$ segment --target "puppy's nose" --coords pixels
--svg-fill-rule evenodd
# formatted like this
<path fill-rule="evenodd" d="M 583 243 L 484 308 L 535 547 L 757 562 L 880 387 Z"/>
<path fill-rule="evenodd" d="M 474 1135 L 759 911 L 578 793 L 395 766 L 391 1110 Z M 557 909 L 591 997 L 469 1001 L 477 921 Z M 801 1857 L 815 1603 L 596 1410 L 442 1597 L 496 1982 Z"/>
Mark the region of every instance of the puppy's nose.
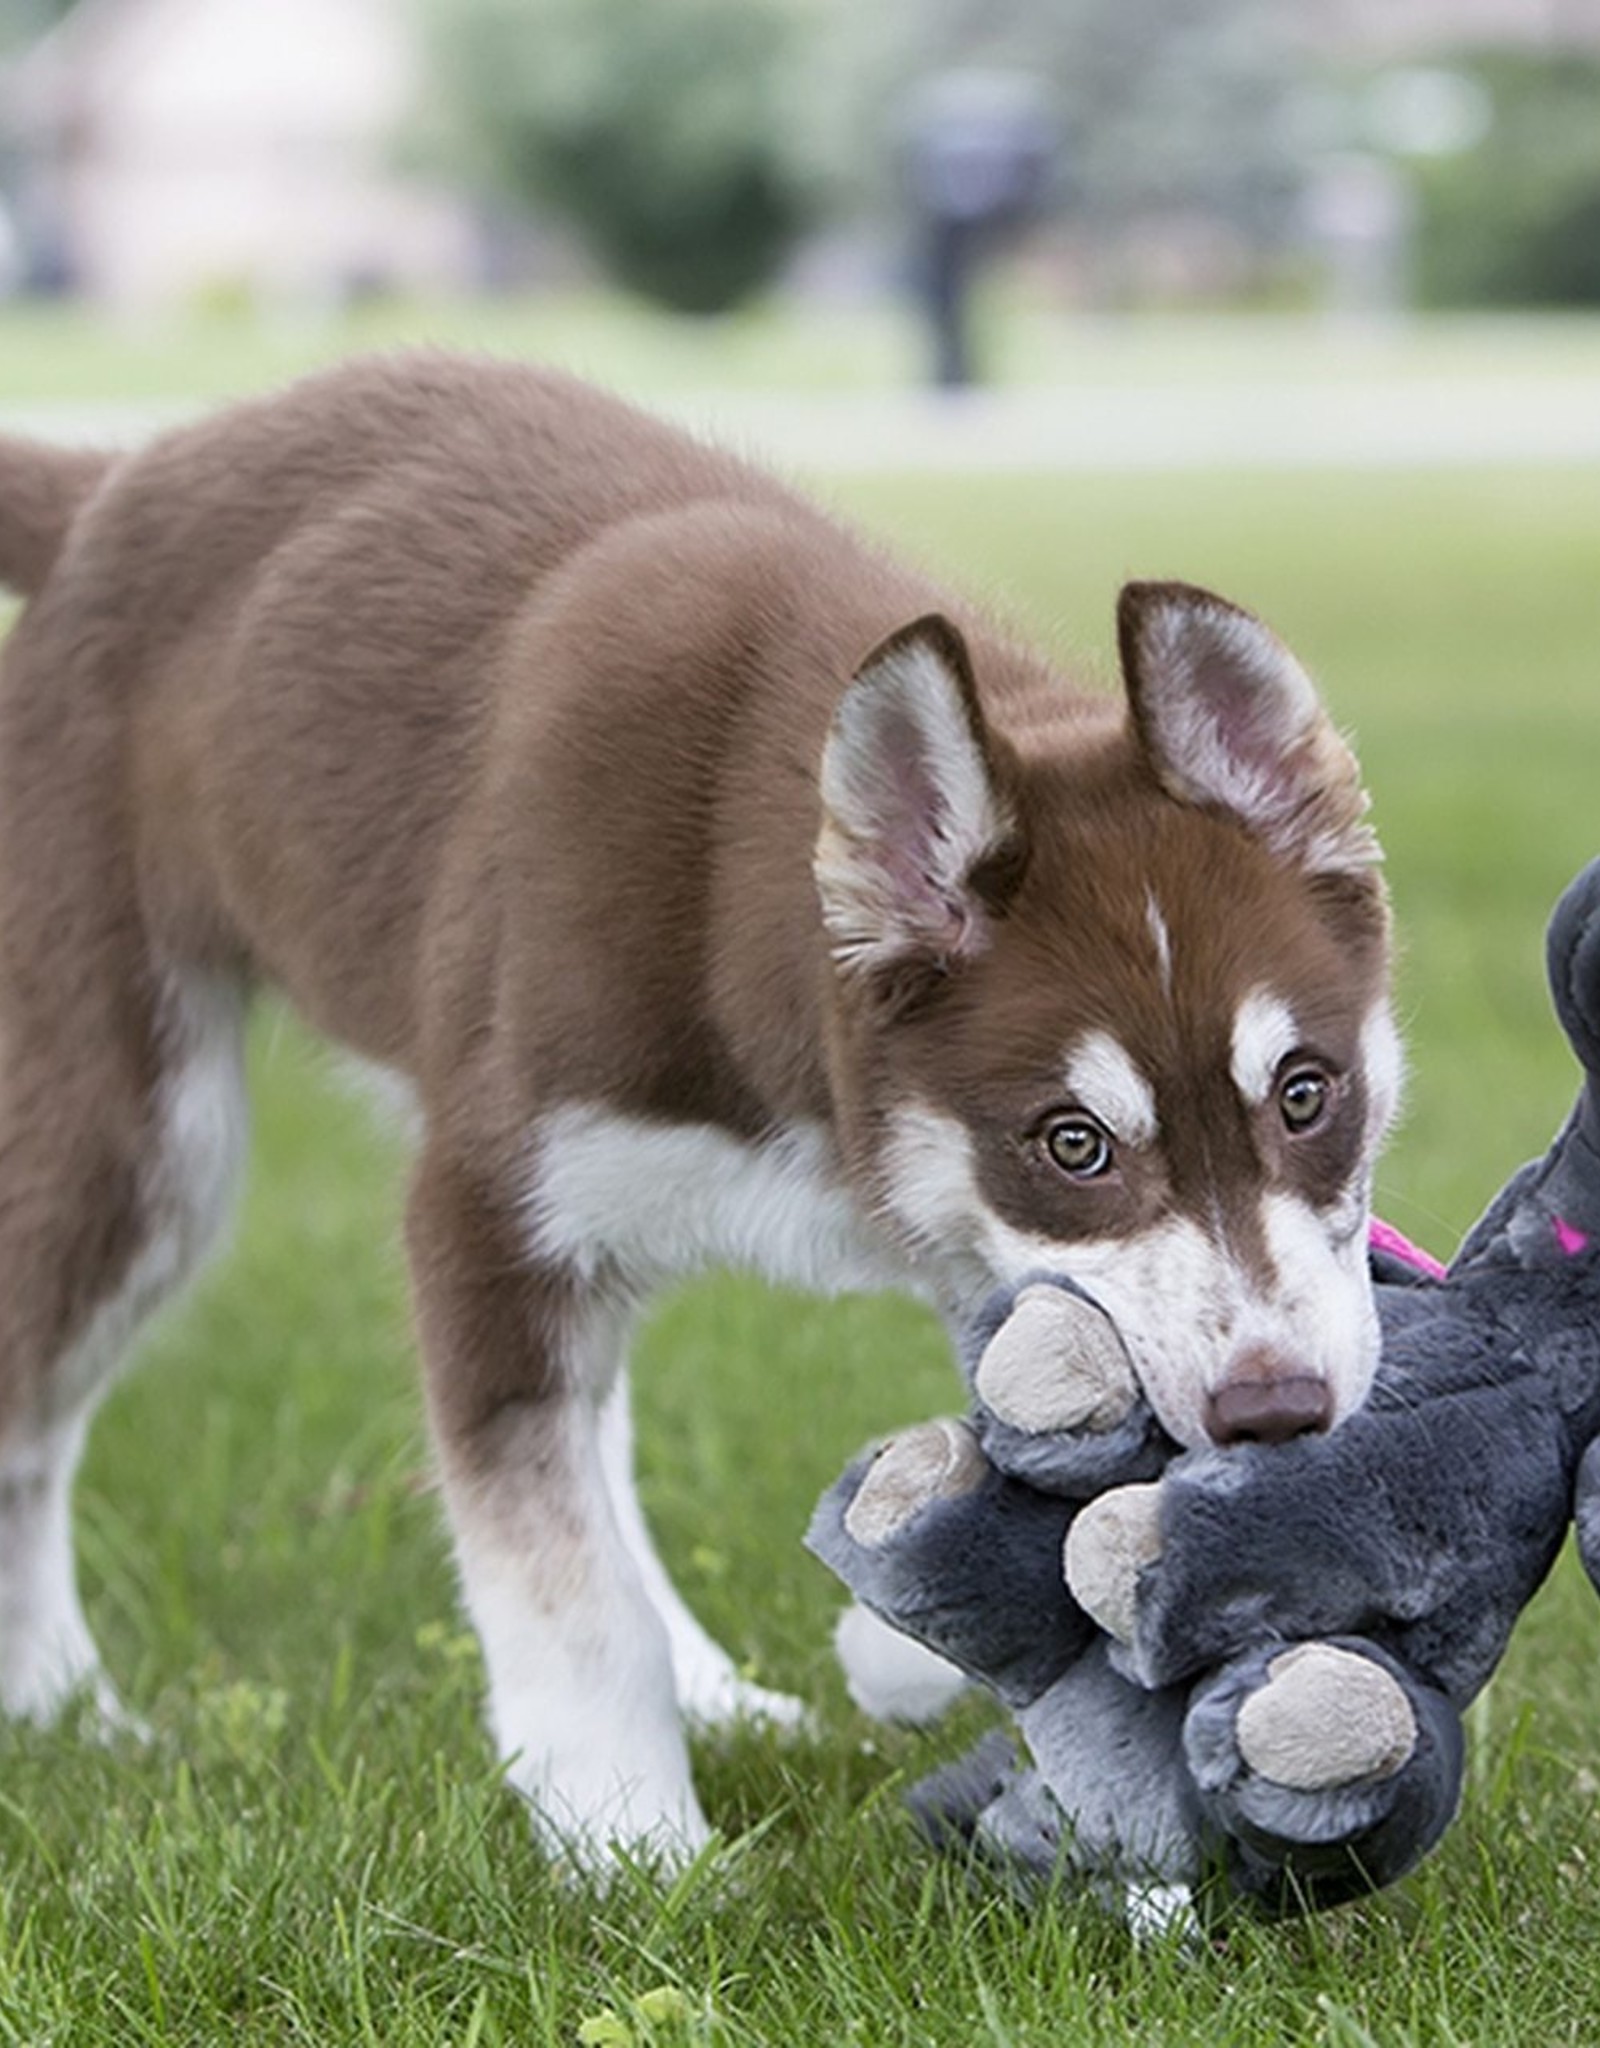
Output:
<path fill-rule="evenodd" d="M 1248 1442 L 1276 1445 L 1304 1435 L 1324 1433 L 1332 1422 L 1333 1401 L 1331 1391 L 1325 1380 L 1309 1375 L 1234 1378 L 1207 1395 L 1204 1424 L 1214 1444 L 1225 1446 Z"/>

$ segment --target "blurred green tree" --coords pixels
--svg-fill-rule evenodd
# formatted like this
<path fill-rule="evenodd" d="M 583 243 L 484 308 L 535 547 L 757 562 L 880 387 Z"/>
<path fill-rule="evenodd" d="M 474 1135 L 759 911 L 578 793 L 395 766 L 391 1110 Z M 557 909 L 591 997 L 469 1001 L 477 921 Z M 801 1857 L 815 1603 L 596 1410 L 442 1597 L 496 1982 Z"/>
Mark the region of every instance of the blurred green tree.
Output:
<path fill-rule="evenodd" d="M 1419 204 L 1416 256 L 1417 293 L 1425 304 L 1600 305 L 1600 57 L 1575 52 L 1488 52 L 1459 59 L 1455 67 L 1478 80 L 1488 93 L 1493 118 L 1476 145 L 1458 155 L 1422 162 L 1416 169 Z"/>
<path fill-rule="evenodd" d="M 699 314 L 725 310 L 772 281 L 810 217 L 808 181 L 787 143 L 785 84 L 801 12 L 795 0 L 434 0 L 425 15 L 431 64 L 433 149 L 486 190 L 569 223 L 615 281 L 670 307 Z"/>

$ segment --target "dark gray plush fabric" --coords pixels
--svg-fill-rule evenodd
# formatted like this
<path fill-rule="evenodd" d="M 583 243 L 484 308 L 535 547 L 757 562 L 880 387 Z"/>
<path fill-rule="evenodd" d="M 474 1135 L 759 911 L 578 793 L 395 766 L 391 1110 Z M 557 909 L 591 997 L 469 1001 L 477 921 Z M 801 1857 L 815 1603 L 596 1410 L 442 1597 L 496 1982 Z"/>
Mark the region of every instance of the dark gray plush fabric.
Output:
<path fill-rule="evenodd" d="M 852 1544 L 842 1521 L 865 1467 L 853 1467 L 819 1507 L 810 1544 L 867 1606 L 995 1688 L 1017 1714 L 1033 1762 L 1007 1761 L 993 1748 L 920 1794 L 924 1823 L 1035 1868 L 1062 1865 L 1099 1877 L 1191 1882 L 1210 1870 L 1224 1889 L 1274 1913 L 1331 1903 L 1400 1876 L 1441 1834 L 1456 1807 L 1463 1763 L 1459 1713 L 1490 1676 L 1520 1611 L 1547 1574 L 1575 1512 L 1583 1563 L 1600 1578 L 1600 860 L 1570 885 L 1551 921 L 1547 959 L 1556 1011 L 1585 1072 L 1577 1106 L 1547 1155 L 1520 1171 L 1490 1205 L 1443 1281 L 1420 1281 L 1387 1259 L 1377 1262 L 1384 1356 L 1369 1403 L 1329 1436 L 1176 1455 L 1141 1407 L 1108 1435 L 1023 1438 L 978 1407 L 974 1417 L 986 1454 L 1009 1475 L 954 1503 L 936 1502 L 871 1554 Z M 1412 1755 L 1393 1774 L 1320 1792 L 1294 1791 L 1253 1776 L 1238 1751 L 1237 1718 L 1285 1644 L 1330 1638 L 1383 1666 L 1403 1687 L 1418 1728 Z M 1094 1492 L 1161 1471 L 1162 1555 L 1140 1575 L 1133 1644 L 1109 1647 L 1072 1601 L 1061 1578 L 1062 1532 Z M 990 1303 L 966 1346 L 969 1377 L 1016 1291 Z"/>
<path fill-rule="evenodd" d="M 1216 1874 L 1228 1891 L 1271 1917 L 1332 1906 L 1397 1880 L 1437 1843 L 1456 1811 L 1465 1752 L 1459 1716 L 1444 1695 L 1418 1681 L 1402 1664 L 1360 1639 L 1332 1638 L 1335 1646 L 1363 1655 L 1389 1671 L 1405 1690 L 1417 1723 L 1417 1744 L 1399 1772 L 1314 1792 L 1291 1789 L 1252 1772 L 1239 1753 L 1236 1722 L 1244 1702 L 1266 1682 L 1267 1667 L 1283 1646 L 1276 1642 L 1259 1645 L 1200 1684 L 1189 1697 L 1184 1724 L 1184 1753 L 1197 1808 L 1197 1838 L 1208 1844 Z"/>
<path fill-rule="evenodd" d="M 1196 1790 L 1183 1754 L 1187 1688 L 1145 1690 L 1133 1687 L 1111 1666 L 1106 1640 L 1099 1636 L 1047 1694 L 1017 1716 L 1018 1725 L 1044 1786 L 1070 1789 L 1070 1800 L 1055 1802 L 1068 1814 L 1064 1851 L 1074 1869 L 1134 1886 L 1152 1879 L 1193 1883 L 1201 1876 L 1207 1853 Z"/>
<path fill-rule="evenodd" d="M 1531 1289 L 1523 1272 L 1460 1272 L 1427 1294 L 1379 1295 L 1387 1355 L 1368 1405 L 1333 1434 L 1278 1446 L 1192 1453 L 1172 1462 L 1162 1482 L 1163 1557 L 1141 1584 L 1135 1641 L 1125 1667 L 1144 1684 L 1165 1684 L 1196 1675 L 1260 1640 L 1359 1633 L 1391 1652 L 1462 1705 L 1489 1677 L 1517 1617 L 1557 1555 L 1569 1515 L 1578 1452 L 1600 1418 L 1594 1398 L 1567 1413 L 1561 1398 L 1566 1366 L 1587 1350 L 1590 1377 L 1600 1384 L 1595 1302 L 1564 1269 Z M 1542 1321 L 1546 1342 L 1530 1336 Z"/>
<path fill-rule="evenodd" d="M 860 1601 L 912 1638 L 928 1644 L 1015 1709 L 1031 1704 L 1078 1658 L 1098 1635 L 1094 1625 L 1066 1595 L 1062 1580 L 1062 1548 L 1070 1514 L 1067 1504 L 990 1470 L 976 1492 L 933 1500 L 918 1516 L 914 1531 L 876 1548 L 862 1547 L 848 1533 L 843 1519 L 872 1463 L 870 1456 L 856 1461 L 819 1503 L 806 1537 L 808 1547 L 852 1588 Z"/>

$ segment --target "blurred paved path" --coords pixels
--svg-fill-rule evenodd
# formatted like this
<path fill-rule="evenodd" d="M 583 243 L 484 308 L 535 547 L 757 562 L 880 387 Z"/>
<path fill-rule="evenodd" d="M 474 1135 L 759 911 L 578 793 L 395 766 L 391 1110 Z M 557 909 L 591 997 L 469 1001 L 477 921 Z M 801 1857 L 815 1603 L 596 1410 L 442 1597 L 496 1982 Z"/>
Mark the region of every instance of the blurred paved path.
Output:
<path fill-rule="evenodd" d="M 1600 377 L 1559 376 L 1318 383 L 1045 387 L 951 395 L 916 392 L 677 394 L 642 402 L 740 451 L 797 471 L 1020 472 L 1407 468 L 1497 464 L 1600 465 Z M 37 405 L 0 409 L 0 426 L 70 439 L 130 443 L 193 410 L 178 406 Z"/>

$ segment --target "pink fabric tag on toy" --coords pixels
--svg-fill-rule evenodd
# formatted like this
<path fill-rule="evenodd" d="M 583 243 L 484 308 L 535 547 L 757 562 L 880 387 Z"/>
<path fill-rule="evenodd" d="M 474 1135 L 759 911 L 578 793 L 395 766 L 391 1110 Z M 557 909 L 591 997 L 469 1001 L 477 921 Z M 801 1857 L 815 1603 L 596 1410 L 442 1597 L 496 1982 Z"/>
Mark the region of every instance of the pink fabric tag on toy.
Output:
<path fill-rule="evenodd" d="M 1558 1216 L 1553 1219 L 1553 1227 L 1559 1247 L 1567 1257 L 1576 1257 L 1587 1249 L 1590 1241 L 1587 1233 Z"/>
<path fill-rule="evenodd" d="M 1378 1218 L 1372 1218 L 1369 1225 L 1369 1244 L 1372 1250 L 1390 1255 L 1435 1280 L 1446 1278 L 1447 1268 L 1430 1254 L 1415 1245 L 1399 1230 Z"/>

